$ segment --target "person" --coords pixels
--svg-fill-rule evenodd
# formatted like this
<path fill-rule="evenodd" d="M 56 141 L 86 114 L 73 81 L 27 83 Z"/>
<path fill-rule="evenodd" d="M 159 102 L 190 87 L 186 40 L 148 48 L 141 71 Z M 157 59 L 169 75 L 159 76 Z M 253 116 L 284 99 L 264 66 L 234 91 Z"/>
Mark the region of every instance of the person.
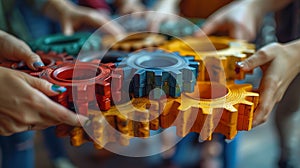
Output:
<path fill-rule="evenodd" d="M 249 0 L 234 2 L 221 9 L 208 18 L 201 31 L 197 32 L 196 36 L 210 35 L 219 32 L 225 33 L 234 38 L 249 40 L 253 40 L 256 36 L 258 30 L 261 25 L 262 17 L 269 12 L 276 12 L 277 28 L 277 32 L 278 42 L 266 45 L 260 49 L 253 55 L 247 59 L 236 64 L 246 72 L 260 66 L 263 71 L 263 77 L 259 88 L 260 96 L 259 105 L 255 111 L 253 123 L 254 127 L 262 124 L 267 121 L 275 104 L 279 102 L 276 112 L 276 124 L 279 135 L 281 149 L 279 163 L 279 167 L 296 167 L 295 162 L 297 156 L 292 152 L 295 148 L 294 143 L 291 142 L 295 133 L 297 126 L 296 116 L 300 111 L 300 99 L 299 92 L 300 76 L 299 74 L 300 70 L 299 57 L 300 35 L 299 12 L 300 2 L 296 0 Z"/>
<path fill-rule="evenodd" d="M 65 88 L 50 83 L 44 80 L 32 77 L 24 73 L 1 67 L 0 69 L 1 87 L 0 91 L 1 95 L 0 115 L 2 116 L 0 122 L 0 136 L 0 144 L 2 152 L 2 167 L 34 167 L 33 132 L 28 130 L 38 130 L 61 123 L 80 126 L 80 123 L 85 123 L 88 119 L 83 116 L 77 115 L 52 101 L 47 97 L 59 94 L 61 92 L 65 91 Z M 18 38 L 28 41 L 30 39 L 29 32 L 36 30 L 24 26 L 24 17 L 28 16 L 26 12 L 25 15 L 19 14 L 20 10 L 14 7 L 21 1 L 5 1 L 0 0 L 0 6 L 1 10 L 0 15 L 0 29 L 5 31 L 0 31 L 1 55 L 1 60 L 24 61 L 30 69 L 35 70 L 44 65 L 39 56 L 32 52 L 26 43 Z M 41 12 L 51 19 L 61 24 L 62 30 L 65 34 L 71 34 L 83 25 L 95 27 L 98 27 L 108 22 L 109 18 L 99 12 L 86 8 L 78 6 L 68 1 L 55 1 L 57 0 L 42 1 L 28 0 L 27 3 L 37 11 Z M 108 25 L 109 29 L 105 30 L 108 34 L 119 34 L 123 33 L 121 26 L 113 23 Z M 39 37 L 40 31 L 33 33 Z M 30 26 L 33 26 L 31 21 Z"/>

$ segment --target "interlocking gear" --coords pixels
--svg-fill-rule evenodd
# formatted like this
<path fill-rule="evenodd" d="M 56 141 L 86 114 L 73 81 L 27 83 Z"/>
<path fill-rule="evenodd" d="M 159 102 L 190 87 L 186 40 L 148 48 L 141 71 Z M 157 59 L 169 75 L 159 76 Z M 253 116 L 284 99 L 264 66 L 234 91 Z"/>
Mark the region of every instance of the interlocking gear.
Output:
<path fill-rule="evenodd" d="M 48 52 L 53 51 L 57 53 L 66 53 L 70 55 L 77 56 L 77 55 L 81 49 L 86 50 L 90 50 L 95 49 L 93 50 L 99 49 L 100 43 L 100 37 L 91 34 L 86 32 L 79 32 L 81 33 L 76 33 L 72 35 L 68 36 L 61 34 L 50 35 L 45 37 L 40 38 L 35 41 L 30 43 L 30 45 L 33 51 L 41 51 Z"/>
<path fill-rule="evenodd" d="M 240 40 L 237 40 L 226 37 L 217 37 L 211 36 L 207 38 L 187 37 L 181 39 L 177 39 L 173 40 L 166 44 L 161 48 L 174 52 L 178 52 L 182 55 L 185 56 L 194 55 L 196 61 L 200 62 L 198 81 L 214 81 L 218 82 L 227 80 L 227 81 L 239 79 L 238 80 L 244 79 L 245 75 L 244 71 L 237 70 L 236 63 L 245 59 L 254 53 L 255 49 L 255 46 Z"/>
<path fill-rule="evenodd" d="M 137 137 L 146 138 L 150 136 L 149 131 L 154 130 L 176 126 L 178 136 L 182 137 L 186 136 L 189 132 L 195 132 L 199 133 L 202 140 L 210 140 L 213 133 L 217 132 L 225 135 L 227 139 L 233 139 L 239 130 L 251 130 L 252 126 L 253 113 L 258 103 L 258 93 L 251 92 L 252 86 L 248 84 L 242 84 L 238 85 L 232 83 L 225 86 L 218 83 L 202 82 L 197 82 L 197 89 L 192 93 L 183 93 L 180 98 L 174 98 L 168 97 L 166 101 L 156 100 L 150 100 L 147 98 L 134 98 L 130 101 L 119 105 L 114 106 L 110 109 L 106 111 L 93 110 L 89 109 L 88 114 L 91 119 L 91 125 L 85 127 L 85 132 L 83 128 L 73 127 L 63 127 L 59 129 L 58 135 L 70 136 L 71 144 L 77 146 L 92 140 L 97 148 L 101 148 L 110 142 L 116 142 L 122 145 L 128 145 L 130 138 Z"/>
<path fill-rule="evenodd" d="M 164 109 L 160 117 L 160 123 L 162 128 L 168 128 L 172 126 L 176 126 L 178 136 L 183 137 L 190 132 L 195 132 L 200 133 L 200 137 L 204 140 L 210 140 L 213 132 L 221 133 L 226 136 L 227 139 L 233 139 L 239 130 L 250 130 L 252 126 L 253 113 L 258 103 L 258 93 L 251 92 L 252 88 L 251 84 L 228 84 L 226 87 L 218 83 L 202 82 L 198 82 L 195 92 L 182 94 L 181 98 L 169 98 L 162 108 Z"/>
<path fill-rule="evenodd" d="M 158 113 L 159 109 L 159 105 L 158 101 L 153 100 L 153 101 L 146 98 L 134 98 L 128 102 L 113 106 L 109 110 L 105 111 L 102 111 L 90 109 L 89 108 L 88 115 L 91 120 L 91 124 L 87 125 L 83 128 L 77 127 L 71 127 L 66 125 L 62 125 L 58 126 L 56 130 L 56 134 L 61 137 L 70 136 L 71 144 L 75 146 L 79 146 L 84 143 L 90 141 L 94 142 L 95 147 L 101 148 L 110 142 L 117 142 L 123 145 L 128 145 L 131 138 L 136 137 L 147 138 L 150 134 L 150 129 L 155 130 L 159 129 L 159 115 Z"/>
<path fill-rule="evenodd" d="M 193 92 L 198 70 L 199 63 L 194 61 L 194 57 L 182 57 L 176 52 L 171 53 L 160 50 L 141 50 L 141 51 L 130 53 L 128 57 L 119 59 L 120 63 L 117 63 L 117 67 L 123 71 L 124 79 L 123 86 L 131 92 L 133 92 L 135 97 L 139 97 L 148 96 L 152 90 L 153 92 L 153 99 L 159 99 L 163 94 L 163 90 L 166 95 L 174 97 L 180 96 L 181 92 Z"/>
<path fill-rule="evenodd" d="M 40 77 L 52 83 L 57 85 L 66 87 L 67 91 L 53 98 L 54 100 L 68 108 L 72 108 L 73 102 L 77 108 L 80 114 L 87 115 L 88 107 L 89 104 L 98 103 L 100 110 L 106 110 L 110 109 L 111 103 L 111 95 L 114 94 L 114 101 L 120 101 L 121 97 L 120 91 L 122 83 L 122 78 L 121 74 L 113 73 L 114 64 L 103 64 L 99 65 L 91 63 L 86 63 L 80 62 L 78 63 L 65 63 L 47 68 L 41 73 Z M 112 84 L 115 87 L 111 87 Z M 110 82 L 114 82 L 113 84 Z"/>
<path fill-rule="evenodd" d="M 112 50 L 130 51 L 134 51 L 140 49 L 152 47 L 156 47 L 161 45 L 165 43 L 166 41 L 166 37 L 162 35 L 151 33 L 137 33 L 133 34 L 129 34 L 126 38 L 122 39 L 119 41 L 117 41 L 116 37 L 112 36 L 107 36 L 103 37 L 102 43 L 104 47 L 105 48 L 109 48 Z"/>

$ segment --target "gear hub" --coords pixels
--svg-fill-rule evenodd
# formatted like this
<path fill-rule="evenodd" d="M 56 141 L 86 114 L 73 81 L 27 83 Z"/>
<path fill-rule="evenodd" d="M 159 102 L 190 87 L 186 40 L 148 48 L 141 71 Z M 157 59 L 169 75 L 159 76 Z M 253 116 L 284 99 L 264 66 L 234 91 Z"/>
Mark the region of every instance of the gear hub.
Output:
<path fill-rule="evenodd" d="M 122 69 L 124 76 L 124 86 L 129 85 L 129 91 L 134 93 L 134 97 L 139 97 L 148 96 L 152 90 L 153 92 L 153 98 L 156 99 L 160 98 L 164 92 L 167 96 L 178 97 L 182 91 L 187 92 L 191 92 L 194 90 L 194 86 L 196 82 L 196 78 L 199 64 L 195 62 L 193 57 L 181 57 L 178 53 L 174 52 L 172 53 L 161 50 L 156 50 L 152 51 L 148 50 L 140 50 L 142 51 L 131 53 L 127 58 L 120 58 L 117 64 L 118 68 Z"/>

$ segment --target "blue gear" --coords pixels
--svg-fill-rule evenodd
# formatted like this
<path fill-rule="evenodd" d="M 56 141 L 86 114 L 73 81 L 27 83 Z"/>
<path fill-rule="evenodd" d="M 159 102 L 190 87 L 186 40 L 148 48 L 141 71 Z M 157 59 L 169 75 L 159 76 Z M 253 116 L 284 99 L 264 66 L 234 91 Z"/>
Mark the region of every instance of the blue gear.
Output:
<path fill-rule="evenodd" d="M 181 56 L 178 52 L 168 52 L 161 50 L 150 51 L 146 50 L 140 50 L 142 51 L 131 53 L 127 57 L 118 59 L 117 66 L 118 68 L 122 68 L 124 77 L 124 83 L 130 86 L 123 88 L 129 88 L 129 92 L 134 93 L 134 97 L 139 97 L 148 96 L 153 89 L 152 95 L 154 99 L 158 99 L 162 96 L 164 91 L 167 96 L 175 97 L 179 97 L 182 92 L 193 92 L 197 77 L 198 73 L 199 63 L 194 61 L 194 57 Z"/>

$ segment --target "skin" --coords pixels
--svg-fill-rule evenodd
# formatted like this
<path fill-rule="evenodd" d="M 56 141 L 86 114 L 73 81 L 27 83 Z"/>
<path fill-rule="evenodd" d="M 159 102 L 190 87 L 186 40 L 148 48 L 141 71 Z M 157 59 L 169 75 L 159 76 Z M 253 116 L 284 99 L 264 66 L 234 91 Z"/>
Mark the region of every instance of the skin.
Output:
<path fill-rule="evenodd" d="M 148 20 L 149 24 L 148 30 L 154 32 L 158 32 L 161 23 L 169 20 L 173 20 L 177 18 L 176 17 L 175 15 L 173 16 L 172 14 L 178 14 L 178 5 L 180 1 L 181 0 L 160 0 L 154 5 L 153 9 L 146 9 L 146 7 L 142 4 L 141 0 L 125 0 L 127 1 L 121 0 L 117 0 L 117 5 L 119 9 L 119 14 L 123 15 L 127 14 L 131 14 L 137 12 L 152 11 L 159 12 L 157 13 L 149 13 L 146 15 L 142 14 L 144 13 L 137 14 L 134 16 L 141 16 Z"/>
<path fill-rule="evenodd" d="M 263 123 L 266 121 L 275 104 L 281 100 L 288 86 L 299 72 L 298 69 L 298 65 L 293 65 L 294 61 L 299 61 L 296 52 L 297 54 L 298 41 L 285 44 L 274 43 L 263 47 L 248 59 L 238 64 L 243 70 L 248 71 L 260 66 L 264 72 L 262 81 L 259 89 L 260 91 L 260 102 L 258 108 L 256 109 L 253 124 L 254 127 Z M 262 18 L 267 12 L 279 10 L 291 2 L 291 0 L 243 0 L 245 1 L 234 2 L 222 8 L 209 17 L 207 21 L 203 26 L 202 31 L 198 31 L 195 35 L 200 37 L 217 33 L 225 34 L 231 37 L 250 41 L 254 39 L 261 24 Z M 286 72 L 290 72 L 287 75 Z"/>
<path fill-rule="evenodd" d="M 80 122 L 86 122 L 87 118 L 76 114 L 51 100 L 48 96 L 54 96 L 60 94 L 51 90 L 52 84 L 42 79 L 36 78 L 22 72 L 0 67 L 0 79 L 2 87 L 0 87 L 0 135 L 10 135 L 14 133 L 26 131 L 30 125 L 33 130 L 39 130 L 55 125 L 63 123 L 75 126 L 80 126 Z M 22 41 L 4 32 L 0 31 L 0 50 L 2 51 L 1 58 L 3 60 L 7 59 L 17 61 L 23 61 L 32 69 L 34 69 L 33 64 L 35 62 L 40 61 L 39 56 L 32 52 L 28 46 Z"/>
<path fill-rule="evenodd" d="M 143 3 L 139 0 L 116 0 L 116 2 L 115 2 L 117 6 L 118 10 L 118 12 L 120 15 L 124 15 L 133 13 L 138 12 L 142 12 L 146 10 L 146 8 Z"/>
<path fill-rule="evenodd" d="M 288 87 L 294 79 L 300 72 L 300 65 L 297 63 L 300 61 L 300 57 L 298 53 L 300 45 L 300 40 L 296 40 L 285 44 L 273 43 L 264 47 L 256 52 L 255 54 L 244 61 L 239 63 L 240 66 L 243 70 L 248 71 L 255 68 L 260 66 L 263 71 L 263 76 L 260 87 L 260 101 L 258 106 L 255 112 L 255 118 L 253 122 L 253 126 L 259 125 L 265 122 L 268 118 L 275 104 L 281 100 Z"/>
<path fill-rule="evenodd" d="M 89 8 L 81 6 L 76 5 L 71 2 L 67 0 L 49 0 L 44 7 L 44 14 L 53 20 L 58 21 L 60 24 L 62 28 L 63 33 L 67 35 L 70 35 L 74 33 L 74 31 L 78 30 L 86 26 L 89 27 L 98 28 L 105 24 L 109 22 L 107 25 L 103 27 L 105 32 L 109 34 L 116 35 L 123 35 L 125 32 L 122 27 L 118 24 L 114 22 L 110 22 L 109 23 L 110 19 L 105 13 Z"/>

